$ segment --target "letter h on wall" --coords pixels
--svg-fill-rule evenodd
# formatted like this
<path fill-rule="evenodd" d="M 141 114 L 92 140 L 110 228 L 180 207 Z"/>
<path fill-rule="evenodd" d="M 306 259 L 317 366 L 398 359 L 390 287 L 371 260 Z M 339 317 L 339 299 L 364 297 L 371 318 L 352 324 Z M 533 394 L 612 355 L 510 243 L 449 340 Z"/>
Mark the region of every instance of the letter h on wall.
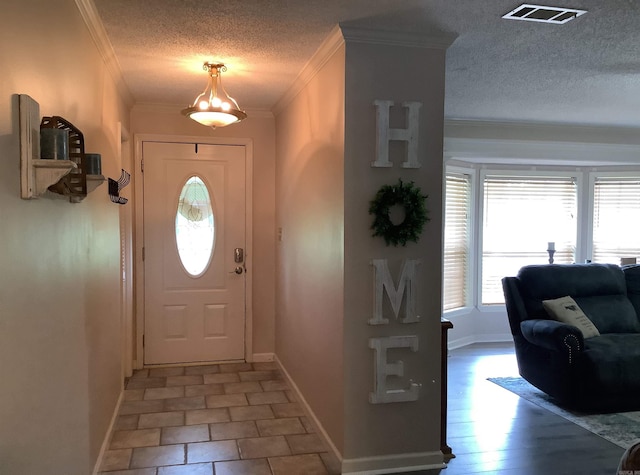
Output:
<path fill-rule="evenodd" d="M 418 160 L 419 113 L 422 103 L 418 102 L 403 102 L 402 106 L 408 109 L 407 116 L 407 129 L 390 128 L 389 123 L 389 111 L 394 102 L 387 100 L 375 100 L 377 129 L 376 134 L 376 160 L 370 164 L 373 167 L 392 167 L 393 165 L 389 160 L 389 142 L 392 140 L 403 141 L 407 141 L 407 159 L 402 164 L 402 168 L 420 168 L 421 165 Z"/>

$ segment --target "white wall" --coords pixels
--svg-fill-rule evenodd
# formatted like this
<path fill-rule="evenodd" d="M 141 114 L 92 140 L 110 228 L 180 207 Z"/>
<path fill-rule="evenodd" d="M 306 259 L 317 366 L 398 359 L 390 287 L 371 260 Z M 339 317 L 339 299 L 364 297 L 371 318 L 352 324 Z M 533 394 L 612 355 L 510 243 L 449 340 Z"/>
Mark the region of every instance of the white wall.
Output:
<path fill-rule="evenodd" d="M 434 468 L 442 461 L 439 439 L 440 397 L 440 329 L 442 250 L 442 197 L 443 167 L 442 158 L 445 47 L 418 35 L 385 36 L 385 32 L 368 31 L 346 29 L 345 182 L 345 324 L 344 341 L 345 363 L 345 468 L 352 470 L 391 469 L 409 468 L 415 465 Z M 418 242 L 396 247 L 386 245 L 381 237 L 372 237 L 371 225 L 373 218 L 368 212 L 370 203 L 381 185 L 396 184 L 399 178 L 406 183 L 412 181 L 428 196 L 426 203 L 430 220 L 425 226 Z M 397 282 L 404 259 L 420 259 L 416 283 L 416 307 L 421 317 L 419 323 L 401 324 L 387 308 L 388 325 L 368 325 L 373 309 L 373 269 L 370 263 L 371 259 L 386 259 L 393 278 Z M 382 404 L 369 404 L 369 393 L 374 390 L 374 353 L 368 346 L 369 338 L 406 335 L 419 337 L 418 352 L 402 349 L 390 351 L 388 361 L 403 360 L 405 375 L 401 378 L 388 378 L 387 384 L 407 388 L 410 380 L 422 385 L 417 401 Z M 371 168 L 376 155 L 376 117 L 375 100 L 390 100 L 395 102 L 391 115 L 391 128 L 407 128 L 402 101 L 416 101 L 421 103 L 418 139 L 418 155 L 421 167 L 416 169 L 401 167 L 407 159 L 404 147 L 389 144 L 391 168 Z"/>
<path fill-rule="evenodd" d="M 92 472 L 122 387 L 119 267 L 120 258 L 119 208 L 109 201 L 105 184 L 79 204 L 70 204 L 67 198 L 47 197 L 31 201 L 20 199 L 20 167 L 15 93 L 28 94 L 40 103 L 41 115 L 61 115 L 84 132 L 86 152 L 102 153 L 103 175 L 119 177 L 119 123 L 127 126 L 128 112 L 73 0 L 25 0 L 5 5 L 0 16 L 0 64 L 5 65 L 0 80 L 0 260 L 0 453 L 0 472 L 7 475 L 53 474 L 86 475 Z"/>
<path fill-rule="evenodd" d="M 277 245 L 276 355 L 291 377 L 337 450 L 342 453 L 344 432 L 343 373 L 344 225 L 344 47 L 339 47 L 315 73 L 313 77 L 297 95 L 279 111 L 276 117 L 276 138 L 277 160 L 276 182 L 277 224 L 281 237 Z"/>
<path fill-rule="evenodd" d="M 411 468 L 413 463 L 431 467 L 440 467 L 439 426 L 440 402 L 440 293 L 442 238 L 442 133 L 444 86 L 444 49 L 395 46 L 376 41 L 347 41 L 333 49 L 329 48 L 336 31 L 319 50 L 327 55 L 310 61 L 319 65 L 312 75 L 307 69 L 300 75 L 311 79 L 279 109 L 276 119 L 277 179 L 277 226 L 282 229 L 278 250 L 276 354 L 343 459 L 342 471 L 353 472 L 387 469 Z M 410 244 L 403 248 L 386 248 L 381 238 L 371 238 L 369 204 L 381 184 L 397 182 L 398 177 L 417 183 L 429 196 L 430 219 L 418 245 Z M 417 170 L 402 169 L 398 164 L 405 158 L 395 155 L 395 169 L 374 169 L 369 165 L 375 158 L 375 99 L 422 101 L 419 154 L 424 168 Z M 419 324 L 376 327 L 367 324 L 372 312 L 372 259 L 387 257 L 396 279 L 403 258 L 421 258 L 418 304 L 423 319 Z M 368 347 L 369 337 L 405 334 L 419 335 L 420 345 L 418 353 L 402 352 L 407 377 L 423 383 L 418 402 L 372 405 L 368 396 L 373 389 L 374 352 Z M 398 74 L 372 80 L 381 65 Z M 360 30 L 356 33 L 375 38 L 375 32 Z M 403 147 L 391 147 L 397 153 Z"/>
<path fill-rule="evenodd" d="M 481 311 L 476 308 L 471 308 L 467 310 L 459 312 L 454 312 L 450 315 L 445 314 L 444 317 L 452 322 L 453 328 L 448 331 L 448 348 L 452 349 L 475 343 L 492 342 L 506 342 L 513 341 L 508 322 L 505 306 L 497 306 L 496 308 L 484 309 Z"/>

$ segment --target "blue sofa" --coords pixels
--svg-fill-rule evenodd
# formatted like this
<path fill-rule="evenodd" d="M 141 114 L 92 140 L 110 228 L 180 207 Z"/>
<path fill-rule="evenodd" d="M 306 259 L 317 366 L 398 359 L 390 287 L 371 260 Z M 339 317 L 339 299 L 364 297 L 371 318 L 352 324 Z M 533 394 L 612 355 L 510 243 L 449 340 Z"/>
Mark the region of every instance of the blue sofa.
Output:
<path fill-rule="evenodd" d="M 640 292 L 640 265 L 621 267 L 609 264 L 589 264 L 555 265 L 526 265 L 513 277 L 504 277 L 502 281 L 509 322 L 514 341 L 520 376 L 555 399 L 561 405 L 586 411 L 614 411 L 640 409 Z M 545 310 L 542 301 L 570 295 L 599 331 L 600 335 L 585 339 L 579 329 L 552 319 Z"/>

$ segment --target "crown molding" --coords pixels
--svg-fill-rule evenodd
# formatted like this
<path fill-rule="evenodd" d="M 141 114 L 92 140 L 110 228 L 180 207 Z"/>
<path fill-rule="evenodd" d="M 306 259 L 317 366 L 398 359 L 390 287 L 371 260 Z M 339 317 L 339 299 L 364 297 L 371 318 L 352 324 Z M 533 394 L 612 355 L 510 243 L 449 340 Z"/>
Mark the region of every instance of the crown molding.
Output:
<path fill-rule="evenodd" d="M 640 130 L 636 128 L 554 123 L 539 123 L 446 119 L 444 125 L 444 160 L 458 160 L 471 163 L 512 165 L 516 164 L 527 165 L 594 166 L 602 167 L 611 166 L 637 166 L 640 162 Z"/>
<path fill-rule="evenodd" d="M 274 115 L 277 115 L 285 109 L 291 102 L 315 76 L 340 47 L 344 46 L 344 41 L 341 30 L 339 26 L 335 26 L 310 59 L 305 65 L 294 81 L 292 85 L 276 103 L 272 109 Z"/>
<path fill-rule="evenodd" d="M 370 44 L 437 49 L 447 49 L 456 39 L 458 35 L 450 33 L 428 34 L 412 31 L 398 31 L 378 29 L 366 27 L 348 25 L 343 23 L 340 27 L 345 42 L 366 43 Z"/>
<path fill-rule="evenodd" d="M 640 161 L 640 128 L 585 125 L 581 124 L 514 122 L 446 119 L 444 125 L 444 155 L 448 158 L 483 163 L 528 163 L 576 165 L 637 165 Z"/>
<path fill-rule="evenodd" d="M 116 85 L 118 91 L 126 103 L 130 107 L 135 103 L 134 98 L 124 80 L 120 66 L 114 50 L 95 6 L 92 0 L 74 0 L 80 13 L 109 72 Z"/>
<path fill-rule="evenodd" d="M 459 160 L 464 162 L 488 164 L 560 165 L 569 166 L 609 166 L 636 165 L 640 164 L 640 145 L 601 143 L 570 142 L 535 140 L 472 138 L 450 137 L 444 136 L 444 154 L 445 160 Z"/>
<path fill-rule="evenodd" d="M 629 127 L 604 126 L 566 123 L 540 122 L 517 122 L 486 120 L 462 119 L 445 119 L 444 124 L 445 136 L 451 137 L 470 138 L 516 139 L 551 140 L 562 142 L 585 142 L 640 145 L 640 128 Z"/>
<path fill-rule="evenodd" d="M 452 34 L 432 35 L 427 35 L 415 32 L 407 32 L 384 30 L 339 24 L 335 26 L 311 58 L 305 65 L 285 94 L 281 97 L 272 109 L 274 115 L 278 115 L 304 88 L 313 78 L 340 47 L 349 42 L 424 48 L 445 49 L 451 45 L 457 36 Z"/>

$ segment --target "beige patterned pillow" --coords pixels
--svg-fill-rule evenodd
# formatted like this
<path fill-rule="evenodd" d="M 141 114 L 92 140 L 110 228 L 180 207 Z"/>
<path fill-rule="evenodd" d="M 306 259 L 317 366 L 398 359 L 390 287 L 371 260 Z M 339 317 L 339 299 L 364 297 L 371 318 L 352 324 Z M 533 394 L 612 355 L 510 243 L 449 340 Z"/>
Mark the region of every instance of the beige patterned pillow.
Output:
<path fill-rule="evenodd" d="M 584 313 L 571 296 L 566 296 L 552 300 L 545 300 L 542 302 L 545 309 L 551 317 L 563 323 L 575 326 L 581 331 L 585 339 L 601 335 L 599 331 L 591 321 Z"/>

